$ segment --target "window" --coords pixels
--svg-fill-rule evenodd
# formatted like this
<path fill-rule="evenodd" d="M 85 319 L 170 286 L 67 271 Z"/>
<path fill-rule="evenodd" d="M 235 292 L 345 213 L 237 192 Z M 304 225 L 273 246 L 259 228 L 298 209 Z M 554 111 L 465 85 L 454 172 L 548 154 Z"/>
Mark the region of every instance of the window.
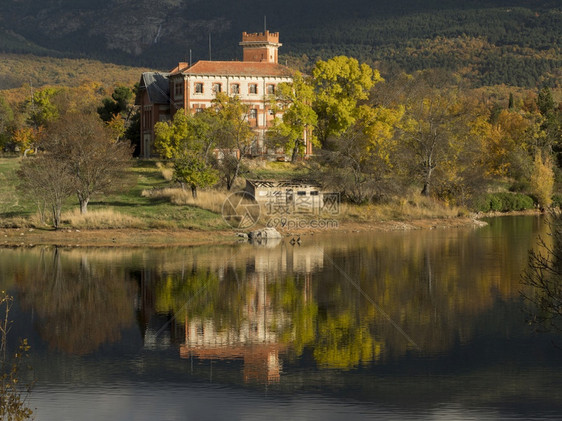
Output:
<path fill-rule="evenodd" d="M 199 94 L 203 93 L 203 83 L 195 83 L 195 93 Z"/>
<path fill-rule="evenodd" d="M 198 108 L 195 108 L 195 112 L 198 113 L 203 112 L 204 109 L 200 107 L 196 107 Z"/>
<path fill-rule="evenodd" d="M 266 86 L 266 91 L 268 95 L 272 95 L 275 94 L 275 85 L 270 84 Z"/>
<path fill-rule="evenodd" d="M 248 89 L 249 94 L 257 94 L 258 87 L 257 84 L 249 84 L 249 91 Z"/>
<path fill-rule="evenodd" d="M 184 96 L 183 95 L 183 83 L 179 82 L 181 83 L 176 83 L 174 87 L 174 95 L 176 98 Z"/>
<path fill-rule="evenodd" d="M 318 191 L 311 191 L 310 194 L 312 196 L 318 196 Z"/>
<path fill-rule="evenodd" d="M 257 109 L 253 108 L 254 109 L 250 109 L 249 116 L 250 119 L 256 119 L 257 117 Z"/>
<path fill-rule="evenodd" d="M 214 83 L 212 87 L 212 89 L 214 93 L 218 93 L 222 91 L 222 87 L 221 83 Z"/>
<path fill-rule="evenodd" d="M 299 196 L 306 196 L 306 191 L 298 191 L 297 194 Z"/>
<path fill-rule="evenodd" d="M 231 87 L 231 94 L 232 94 L 236 95 L 240 93 L 240 85 L 238 84 L 232 84 Z"/>

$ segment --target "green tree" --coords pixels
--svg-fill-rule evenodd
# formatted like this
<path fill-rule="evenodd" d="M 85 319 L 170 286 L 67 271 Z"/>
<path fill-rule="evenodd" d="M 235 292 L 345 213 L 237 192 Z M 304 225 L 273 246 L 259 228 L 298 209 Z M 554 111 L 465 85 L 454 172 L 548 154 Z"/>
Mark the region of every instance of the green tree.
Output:
<path fill-rule="evenodd" d="M 553 112 L 555 108 L 555 103 L 550 88 L 545 87 L 540 90 L 537 99 L 537 106 L 540 112 L 543 116 L 547 116 Z"/>
<path fill-rule="evenodd" d="M 97 111 L 101 119 L 113 129 L 116 140 L 120 140 L 124 136 L 136 145 L 140 143 L 140 114 L 135 108 L 133 102 L 137 87 L 132 90 L 125 86 L 117 86 L 109 99 L 109 97 L 102 99 L 102 106 L 97 107 Z"/>
<path fill-rule="evenodd" d="M 193 154 L 184 156 L 175 160 L 174 165 L 174 181 L 178 182 L 182 187 L 186 184 L 190 186 L 193 198 L 197 199 L 197 188 L 203 188 L 211 186 L 217 183 L 218 179 L 218 175 L 217 171 L 209 166 L 200 154 Z"/>
<path fill-rule="evenodd" d="M 364 101 L 368 99 L 370 91 L 374 84 L 383 80 L 378 71 L 365 64 L 360 64 L 356 59 L 344 56 L 338 56 L 326 61 L 318 61 L 312 72 L 316 97 L 313 105 L 318 118 L 316 133 L 320 143 L 324 146 L 330 136 L 341 134 L 346 130 L 357 120 L 359 111 L 358 105 L 360 101 Z"/>
<path fill-rule="evenodd" d="M 202 112 L 194 114 L 187 113 L 180 109 L 176 113 L 171 121 L 165 122 L 160 122 L 155 125 L 155 147 L 159 154 L 168 159 L 176 159 L 192 153 L 200 153 L 207 160 L 208 156 L 217 145 L 217 139 L 221 131 L 220 122 L 216 115 L 216 110 L 209 108 Z"/>
<path fill-rule="evenodd" d="M 296 72 L 291 83 L 282 83 L 278 85 L 276 95 L 274 100 L 276 104 L 274 108 L 276 112 L 282 112 L 282 118 L 275 118 L 272 128 L 267 133 L 269 143 L 276 147 L 283 147 L 286 153 L 291 153 L 291 162 L 295 161 L 298 155 L 304 155 L 306 144 L 308 142 L 315 146 L 319 146 L 318 142 L 316 137 L 311 129 L 317 124 L 317 117 L 312 107 L 314 96 L 314 91 L 312 87 L 303 77 L 299 72 Z"/>
<path fill-rule="evenodd" d="M 110 121 L 118 115 L 122 115 L 126 119 L 132 109 L 133 92 L 130 88 L 123 86 L 117 86 L 111 96 L 112 97 L 107 97 L 102 100 L 102 106 L 98 107 L 97 111 L 101 119 L 106 122 Z"/>
<path fill-rule="evenodd" d="M 214 145 L 219 128 L 219 121 L 214 110 L 209 109 L 195 115 L 187 114 L 180 109 L 176 114 L 171 122 L 160 122 L 155 125 L 155 147 L 163 157 L 174 160 L 174 179 L 183 187 L 188 184 L 192 191 L 193 198 L 197 198 L 197 188 L 203 188 L 215 184 L 217 180 L 217 171 L 212 168 L 209 155 Z"/>
<path fill-rule="evenodd" d="M 190 124 L 191 116 L 187 114 L 182 110 L 178 110 L 171 121 L 165 122 L 159 122 L 155 124 L 155 139 L 154 146 L 158 153 L 163 157 L 169 159 L 175 159 L 188 153 L 192 147 L 193 139 L 190 129 Z"/>
<path fill-rule="evenodd" d="M 216 138 L 216 146 L 219 152 L 215 165 L 228 190 L 232 190 L 231 189 L 243 169 L 246 157 L 250 154 L 252 146 L 254 145 L 256 136 L 249 122 L 249 117 L 250 109 L 248 105 L 243 103 L 237 96 L 230 97 L 223 93 L 217 93 L 212 109 L 214 109 L 218 130 L 214 131 Z"/>

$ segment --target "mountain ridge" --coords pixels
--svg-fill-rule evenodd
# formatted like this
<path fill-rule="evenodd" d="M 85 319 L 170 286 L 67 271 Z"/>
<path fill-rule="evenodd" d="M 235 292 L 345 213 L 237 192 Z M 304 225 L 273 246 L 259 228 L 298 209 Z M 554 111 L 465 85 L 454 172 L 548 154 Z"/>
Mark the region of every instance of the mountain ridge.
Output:
<path fill-rule="evenodd" d="M 480 85 L 504 83 L 521 86 L 536 86 L 547 83 L 560 85 L 562 76 L 556 72 L 562 65 L 562 8 L 558 1 L 502 0 L 485 1 L 473 0 L 458 5 L 454 0 L 399 0 L 395 2 L 352 0 L 343 3 L 338 0 L 287 0 L 282 6 L 245 0 L 234 2 L 227 0 L 165 0 L 157 2 L 145 0 L 102 0 L 95 2 L 88 0 L 8 0 L 0 21 L 0 52 L 27 53 L 78 58 L 88 58 L 120 64 L 152 67 L 163 71 L 192 56 L 194 60 L 209 59 L 208 39 L 212 37 L 212 58 L 227 60 L 242 58 L 238 43 L 242 31 L 254 32 L 263 30 L 266 15 L 269 29 L 281 32 L 282 59 L 306 69 L 317 59 L 326 59 L 339 54 L 350 55 L 389 72 L 404 70 L 409 72 L 428 67 L 441 67 L 468 76 L 472 84 Z M 459 57 L 463 39 L 486 44 L 485 57 Z M 496 62 L 502 67 L 516 69 L 509 73 L 493 70 Z"/>

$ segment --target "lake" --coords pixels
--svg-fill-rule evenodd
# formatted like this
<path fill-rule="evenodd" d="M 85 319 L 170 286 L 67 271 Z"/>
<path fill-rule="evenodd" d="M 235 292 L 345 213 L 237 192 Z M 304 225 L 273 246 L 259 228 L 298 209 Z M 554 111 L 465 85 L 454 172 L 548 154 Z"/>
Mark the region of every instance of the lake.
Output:
<path fill-rule="evenodd" d="M 521 298 L 521 272 L 526 269 L 528 250 L 537 249 L 539 236 L 549 241 L 546 224 L 540 216 L 490 218 L 488 227 L 395 232 L 328 233 L 255 246 L 241 243 L 218 247 L 111 249 L 78 249 L 64 248 L 0 249 L 0 287 L 14 296 L 10 342 L 26 337 L 31 345 L 30 360 L 36 382 L 29 401 L 37 420 L 277 420 L 446 419 L 561 419 L 562 415 L 562 336 L 552 332 L 538 332 L 527 321 L 530 305 Z"/>

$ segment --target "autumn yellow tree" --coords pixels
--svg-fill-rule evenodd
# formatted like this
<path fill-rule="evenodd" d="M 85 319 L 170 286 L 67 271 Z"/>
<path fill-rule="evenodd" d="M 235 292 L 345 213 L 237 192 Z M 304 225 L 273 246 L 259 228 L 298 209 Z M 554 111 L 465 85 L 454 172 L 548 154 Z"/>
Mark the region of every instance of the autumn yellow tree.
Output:
<path fill-rule="evenodd" d="M 359 103 L 368 99 L 371 88 L 377 83 L 383 80 L 378 70 L 373 69 L 365 63 L 361 64 L 354 58 L 343 56 L 338 56 L 326 61 L 318 61 L 312 72 L 315 91 L 314 110 L 317 114 L 318 120 L 316 127 L 316 134 L 321 144 L 325 145 L 330 136 L 337 136 L 343 133 L 355 123 L 359 116 Z"/>
<path fill-rule="evenodd" d="M 548 208 L 552 203 L 552 197 L 554 185 L 554 176 L 552 160 L 548 154 L 543 160 L 541 151 L 538 151 L 535 155 L 530 181 L 530 187 L 532 192 L 536 197 L 540 207 L 543 209 Z"/>
<path fill-rule="evenodd" d="M 404 112 L 403 107 L 394 108 L 362 106 L 360 112 L 361 116 L 357 122 L 340 135 L 329 140 L 318 157 L 324 169 L 320 172 L 323 184 L 337 191 L 342 192 L 343 196 L 355 203 L 363 203 L 375 199 L 379 199 L 391 193 L 395 193 L 400 183 L 397 183 L 396 158 L 397 140 L 395 136 L 395 130 Z"/>

